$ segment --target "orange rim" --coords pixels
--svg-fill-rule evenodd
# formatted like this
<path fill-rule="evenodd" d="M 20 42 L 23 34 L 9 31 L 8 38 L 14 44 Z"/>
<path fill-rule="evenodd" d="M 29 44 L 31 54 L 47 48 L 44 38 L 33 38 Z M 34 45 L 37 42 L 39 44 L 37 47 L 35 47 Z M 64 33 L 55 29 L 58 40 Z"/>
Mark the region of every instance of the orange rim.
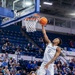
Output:
<path fill-rule="evenodd" d="M 30 18 L 30 17 L 25 18 L 25 20 L 35 20 L 40 19 L 40 15 L 38 14 L 34 14 L 33 17 Z"/>

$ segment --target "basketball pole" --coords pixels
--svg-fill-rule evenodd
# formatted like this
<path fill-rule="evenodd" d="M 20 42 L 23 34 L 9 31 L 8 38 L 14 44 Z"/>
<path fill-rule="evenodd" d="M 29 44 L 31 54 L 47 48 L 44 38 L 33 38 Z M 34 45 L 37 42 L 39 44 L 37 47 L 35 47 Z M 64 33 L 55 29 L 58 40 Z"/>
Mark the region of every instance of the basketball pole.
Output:
<path fill-rule="evenodd" d="M 20 0 L 15 0 L 13 3 L 13 10 L 16 10 L 14 9 L 15 7 L 15 3 L 19 1 Z"/>
<path fill-rule="evenodd" d="M 6 0 L 1 0 L 2 4 L 2 7 L 6 8 Z"/>

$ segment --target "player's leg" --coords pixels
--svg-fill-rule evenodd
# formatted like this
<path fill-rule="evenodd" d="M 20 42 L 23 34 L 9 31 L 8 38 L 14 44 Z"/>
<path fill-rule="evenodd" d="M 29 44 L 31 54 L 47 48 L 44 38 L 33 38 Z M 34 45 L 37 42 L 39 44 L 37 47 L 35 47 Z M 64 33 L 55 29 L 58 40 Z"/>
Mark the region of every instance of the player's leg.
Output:
<path fill-rule="evenodd" d="M 42 63 L 38 71 L 37 75 L 45 75 L 46 73 L 46 71 L 44 67 L 45 65 L 46 64 Z"/>
<path fill-rule="evenodd" d="M 54 64 L 50 64 L 47 71 L 47 75 L 54 75 Z"/>

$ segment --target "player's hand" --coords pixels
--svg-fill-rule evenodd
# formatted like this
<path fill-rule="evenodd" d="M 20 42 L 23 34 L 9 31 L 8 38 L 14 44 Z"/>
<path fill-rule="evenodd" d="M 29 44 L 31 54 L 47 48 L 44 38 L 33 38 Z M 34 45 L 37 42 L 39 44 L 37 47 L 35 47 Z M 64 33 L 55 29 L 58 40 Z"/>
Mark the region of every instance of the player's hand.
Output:
<path fill-rule="evenodd" d="M 43 27 L 44 27 L 44 25 L 40 25 Z"/>
<path fill-rule="evenodd" d="M 43 67 L 46 69 L 48 69 L 49 64 L 47 64 Z"/>

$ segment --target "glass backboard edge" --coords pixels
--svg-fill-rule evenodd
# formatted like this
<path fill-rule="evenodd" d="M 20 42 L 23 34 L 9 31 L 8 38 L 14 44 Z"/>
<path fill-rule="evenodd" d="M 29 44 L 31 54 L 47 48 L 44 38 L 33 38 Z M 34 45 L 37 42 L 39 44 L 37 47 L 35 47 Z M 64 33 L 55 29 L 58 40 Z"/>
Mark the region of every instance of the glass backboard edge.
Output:
<path fill-rule="evenodd" d="M 21 17 L 8 22 L 1 25 L 0 26 L 1 27 L 5 27 L 10 26 L 10 25 L 20 21 L 24 19 L 26 19 L 24 18 L 30 15 L 35 14 L 37 12 L 33 12 L 31 13 Z"/>
<path fill-rule="evenodd" d="M 40 0 L 36 0 L 35 8 L 35 12 L 38 13 L 40 12 Z"/>
<path fill-rule="evenodd" d="M 40 0 L 36 0 L 35 4 L 36 2 L 35 7 L 35 11 L 26 15 L 23 16 L 16 19 L 11 20 L 5 23 L 0 25 L 1 27 L 5 27 L 15 23 L 22 20 L 26 17 L 33 14 L 41 12 L 40 11 L 40 6 L 39 8 L 40 4 Z"/>

